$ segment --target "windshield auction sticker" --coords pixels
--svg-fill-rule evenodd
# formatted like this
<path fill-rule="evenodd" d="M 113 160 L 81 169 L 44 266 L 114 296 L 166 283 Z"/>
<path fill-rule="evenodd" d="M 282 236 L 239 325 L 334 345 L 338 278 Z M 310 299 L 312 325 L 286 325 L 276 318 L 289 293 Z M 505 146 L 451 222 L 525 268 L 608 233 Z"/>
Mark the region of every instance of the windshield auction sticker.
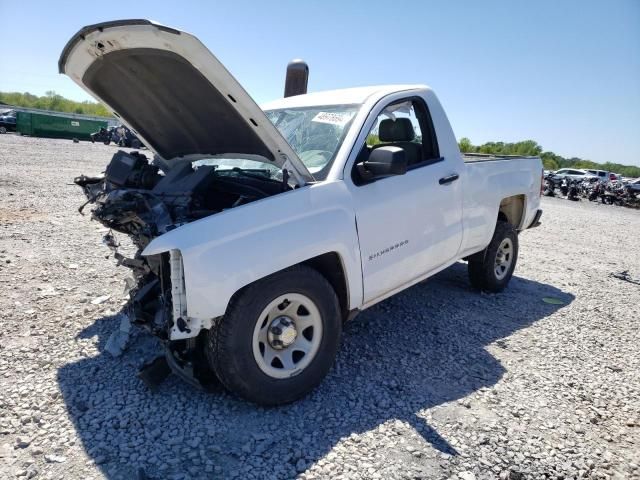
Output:
<path fill-rule="evenodd" d="M 350 121 L 354 114 L 353 112 L 320 112 L 311 120 L 314 122 L 323 123 L 340 126 L 343 126 Z"/>

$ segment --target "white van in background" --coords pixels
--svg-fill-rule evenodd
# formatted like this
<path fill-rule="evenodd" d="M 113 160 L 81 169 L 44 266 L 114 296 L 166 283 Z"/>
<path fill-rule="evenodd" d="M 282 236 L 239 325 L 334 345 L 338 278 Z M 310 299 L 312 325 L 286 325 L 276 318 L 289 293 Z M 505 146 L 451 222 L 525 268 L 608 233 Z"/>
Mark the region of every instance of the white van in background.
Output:
<path fill-rule="evenodd" d="M 593 175 L 598 177 L 598 179 L 602 182 L 608 182 L 612 180 L 610 172 L 602 170 L 598 170 L 586 169 L 585 171 Z"/>

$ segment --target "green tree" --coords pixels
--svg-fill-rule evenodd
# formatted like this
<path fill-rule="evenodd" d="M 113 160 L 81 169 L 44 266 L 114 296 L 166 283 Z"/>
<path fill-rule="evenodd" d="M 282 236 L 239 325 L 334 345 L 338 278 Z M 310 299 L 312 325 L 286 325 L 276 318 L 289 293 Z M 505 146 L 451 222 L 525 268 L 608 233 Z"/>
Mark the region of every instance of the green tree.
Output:
<path fill-rule="evenodd" d="M 367 136 L 366 140 L 366 144 L 369 146 L 373 146 L 378 144 L 381 143 L 377 134 L 371 133 Z"/>
<path fill-rule="evenodd" d="M 67 99 L 53 91 L 47 91 L 44 96 L 39 96 L 33 95 L 27 92 L 23 93 L 15 92 L 0 92 L 0 103 L 4 103 L 10 105 L 18 107 L 36 108 L 54 111 L 70 113 L 78 113 L 97 116 L 109 117 L 113 116 L 103 104 L 87 101 L 79 102 Z"/>
<path fill-rule="evenodd" d="M 464 153 L 470 153 L 474 151 L 474 147 L 469 139 L 465 137 L 462 137 L 458 143 L 460 151 Z"/>
<path fill-rule="evenodd" d="M 542 160 L 544 169 L 549 170 L 557 170 L 560 168 L 558 163 L 552 158 L 543 158 Z"/>

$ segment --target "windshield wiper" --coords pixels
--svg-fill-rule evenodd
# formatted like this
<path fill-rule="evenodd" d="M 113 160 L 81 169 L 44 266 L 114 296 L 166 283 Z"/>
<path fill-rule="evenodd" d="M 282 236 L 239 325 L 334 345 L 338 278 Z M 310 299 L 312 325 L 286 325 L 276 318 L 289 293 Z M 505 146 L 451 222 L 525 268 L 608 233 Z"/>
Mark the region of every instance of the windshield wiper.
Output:
<path fill-rule="evenodd" d="M 238 167 L 234 167 L 230 169 L 220 169 L 219 172 L 232 171 L 248 177 L 260 180 L 266 180 L 264 179 L 272 180 L 271 175 L 269 170 L 265 169 L 255 169 L 251 171 L 247 171 L 242 169 Z M 264 175 L 252 172 L 264 172 Z M 216 169 L 217 173 L 219 171 Z"/>

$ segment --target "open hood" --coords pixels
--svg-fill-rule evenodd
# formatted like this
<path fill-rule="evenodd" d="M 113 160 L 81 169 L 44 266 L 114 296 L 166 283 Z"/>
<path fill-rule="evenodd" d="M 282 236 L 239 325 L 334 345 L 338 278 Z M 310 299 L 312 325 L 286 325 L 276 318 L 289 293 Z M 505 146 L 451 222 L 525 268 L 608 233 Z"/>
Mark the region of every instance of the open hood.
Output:
<path fill-rule="evenodd" d="M 206 158 L 216 156 L 266 160 L 282 168 L 286 168 L 299 184 L 314 180 L 312 176 L 290 146 L 244 89 L 207 48 L 192 35 L 145 20 L 120 20 L 83 27 L 65 46 L 59 61 L 59 72 L 67 75 L 85 90 L 107 106 L 142 139 L 144 144 L 165 160 Z"/>

